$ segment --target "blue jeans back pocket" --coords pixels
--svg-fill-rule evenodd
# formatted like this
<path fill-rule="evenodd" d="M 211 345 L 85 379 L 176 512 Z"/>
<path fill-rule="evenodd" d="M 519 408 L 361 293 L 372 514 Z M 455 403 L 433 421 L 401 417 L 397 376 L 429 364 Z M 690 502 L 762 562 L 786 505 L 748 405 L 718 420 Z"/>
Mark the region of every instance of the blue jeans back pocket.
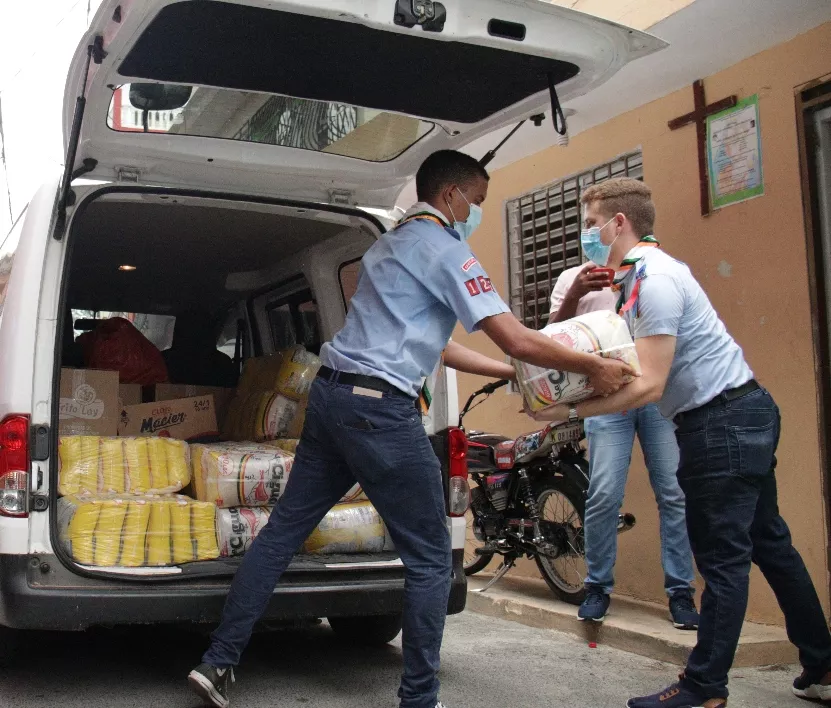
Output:
<path fill-rule="evenodd" d="M 730 468 L 732 472 L 750 481 L 755 481 L 767 475 L 773 467 L 776 444 L 776 419 L 762 426 L 727 426 L 727 433 Z"/>

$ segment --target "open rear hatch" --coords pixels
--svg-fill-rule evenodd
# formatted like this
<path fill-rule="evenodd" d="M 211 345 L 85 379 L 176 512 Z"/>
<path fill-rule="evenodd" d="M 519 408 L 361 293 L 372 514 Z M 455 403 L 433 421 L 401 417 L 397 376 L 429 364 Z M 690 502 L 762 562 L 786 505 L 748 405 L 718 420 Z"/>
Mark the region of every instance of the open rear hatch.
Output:
<path fill-rule="evenodd" d="M 68 155 L 67 174 L 88 172 L 92 177 L 170 186 L 228 190 L 302 200 L 389 208 L 427 155 L 439 149 L 456 149 L 498 128 L 543 113 L 563 127 L 558 105 L 605 82 L 627 63 L 664 47 L 662 40 L 597 18 L 535 0 L 253 0 L 226 2 L 209 0 L 105 0 L 77 52 L 70 71 L 65 98 L 64 137 Z"/>

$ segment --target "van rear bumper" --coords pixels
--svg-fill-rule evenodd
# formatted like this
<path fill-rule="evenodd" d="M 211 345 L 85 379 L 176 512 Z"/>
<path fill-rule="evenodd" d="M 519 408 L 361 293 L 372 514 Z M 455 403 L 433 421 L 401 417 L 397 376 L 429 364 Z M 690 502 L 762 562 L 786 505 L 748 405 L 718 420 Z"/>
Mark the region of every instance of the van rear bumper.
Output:
<path fill-rule="evenodd" d="M 0 625 L 17 629 L 48 630 L 82 630 L 92 626 L 169 623 L 219 623 L 231 578 L 197 579 L 158 583 L 134 583 L 81 577 L 65 568 L 55 556 L 43 554 L 28 556 L 0 554 Z M 394 614 L 402 611 L 404 586 L 403 569 L 395 573 L 339 572 L 337 576 L 322 582 L 319 577 L 304 577 L 302 573 L 278 584 L 263 620 L 281 621 L 334 616 L 364 616 Z M 463 550 L 453 550 L 454 571 L 447 614 L 460 613 L 465 608 L 467 585 L 462 568 Z"/>

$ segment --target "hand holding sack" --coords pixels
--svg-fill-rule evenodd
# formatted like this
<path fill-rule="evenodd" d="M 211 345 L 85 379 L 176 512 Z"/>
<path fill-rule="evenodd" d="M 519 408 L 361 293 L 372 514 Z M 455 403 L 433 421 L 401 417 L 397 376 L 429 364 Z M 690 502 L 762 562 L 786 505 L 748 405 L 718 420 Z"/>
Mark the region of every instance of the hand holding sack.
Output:
<path fill-rule="evenodd" d="M 637 373 L 641 371 L 635 346 L 625 321 L 619 316 L 609 311 L 594 311 L 563 322 L 550 324 L 541 330 L 542 334 L 561 344 L 575 350 L 620 360 L 631 366 Z M 558 404 L 575 403 L 592 397 L 593 393 L 588 376 L 564 371 L 548 370 L 527 363 L 514 360 L 518 383 L 528 409 L 533 412 L 538 412 Z"/>

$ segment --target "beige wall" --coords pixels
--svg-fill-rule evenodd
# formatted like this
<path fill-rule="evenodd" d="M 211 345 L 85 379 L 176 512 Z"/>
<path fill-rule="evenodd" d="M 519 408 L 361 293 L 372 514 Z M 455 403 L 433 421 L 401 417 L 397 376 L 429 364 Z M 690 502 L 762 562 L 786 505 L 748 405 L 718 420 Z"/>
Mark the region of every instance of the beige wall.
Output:
<path fill-rule="evenodd" d="M 775 397 L 783 413 L 783 434 L 779 451 L 780 507 L 815 581 L 827 611 L 829 602 L 823 493 L 820 470 L 818 414 L 794 100 L 795 87 L 831 72 L 831 23 L 746 60 L 705 80 L 708 102 L 736 93 L 741 98 L 759 93 L 765 196 L 720 210 L 707 219 L 700 216 L 695 128 L 668 131 L 667 121 L 692 109 L 692 90 L 688 87 L 576 136 L 567 148 L 550 148 L 493 173 L 483 226 L 471 244 L 502 294 L 506 295 L 503 200 L 642 146 L 646 182 L 653 188 L 658 214 L 656 233 L 668 252 L 689 264 L 733 335 L 743 347 L 754 372 Z M 638 527 L 620 538 L 616 591 L 644 599 L 663 599 L 663 582 L 659 559 L 657 511 L 640 453 L 636 449 L 623 508 L 638 515 Z M 470 425 L 511 435 L 534 428 L 533 422 L 519 414 L 519 397 L 501 392 L 469 416 Z M 748 618 L 771 623 L 783 622 L 772 593 L 754 567 Z M 501 355 L 481 333 L 471 336 L 457 330 L 456 340 L 493 356 Z M 460 397 L 462 401 L 482 380 L 460 375 Z M 536 568 L 526 563 L 520 571 L 536 576 Z"/>

